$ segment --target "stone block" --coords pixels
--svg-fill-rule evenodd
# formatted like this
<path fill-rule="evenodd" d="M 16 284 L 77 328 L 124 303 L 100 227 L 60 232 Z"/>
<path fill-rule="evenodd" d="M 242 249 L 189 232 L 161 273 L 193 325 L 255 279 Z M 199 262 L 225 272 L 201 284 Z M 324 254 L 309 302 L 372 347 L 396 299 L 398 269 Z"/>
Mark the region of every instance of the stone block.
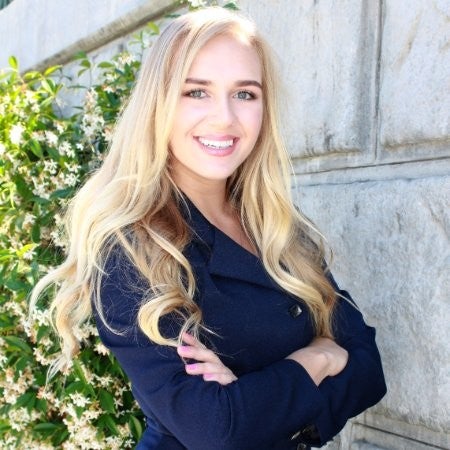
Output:
<path fill-rule="evenodd" d="M 316 171 L 336 167 L 353 166 L 367 163 L 373 159 L 373 126 L 375 115 L 375 82 L 377 63 L 377 43 L 379 15 L 379 2 L 355 0 L 304 0 L 287 4 L 280 0 L 264 0 L 256 2 L 249 0 L 241 0 L 239 4 L 256 22 L 278 55 L 281 75 L 285 85 L 285 100 L 282 104 L 284 124 L 288 138 L 287 142 L 289 150 L 295 159 L 295 167 L 298 172 Z"/>
<path fill-rule="evenodd" d="M 389 0 L 384 3 L 384 14 L 381 59 L 380 90 L 380 141 L 381 145 L 380 160 L 389 162 L 438 157 L 450 154 L 450 19 L 450 2 L 446 0 L 425 1 L 421 0 Z"/>
<path fill-rule="evenodd" d="M 153 18 L 158 17 L 178 5 L 172 0 L 130 0 L 126 1 L 116 0 L 82 0 L 74 1 L 42 0 L 38 1 L 16 0 L 0 12 L 0 29 L 3 36 L 14 37 L 2 40 L 2 48 L 0 52 L 0 68 L 6 67 L 9 55 L 18 57 L 23 72 L 32 68 L 41 69 L 53 64 L 67 63 L 78 52 L 82 50 L 88 52 L 101 46 L 118 37 L 137 29 Z"/>
<path fill-rule="evenodd" d="M 365 314 L 368 322 L 377 328 L 377 339 L 383 359 L 389 394 L 373 409 L 376 413 L 396 419 L 400 422 L 424 426 L 449 437 L 450 419 L 447 408 L 450 403 L 450 370 L 448 328 L 450 313 L 450 245 L 450 176 L 411 180 L 399 180 L 331 185 L 299 186 L 301 207 L 326 235 L 335 251 L 335 260 L 332 267 L 340 285 L 348 289 Z"/>

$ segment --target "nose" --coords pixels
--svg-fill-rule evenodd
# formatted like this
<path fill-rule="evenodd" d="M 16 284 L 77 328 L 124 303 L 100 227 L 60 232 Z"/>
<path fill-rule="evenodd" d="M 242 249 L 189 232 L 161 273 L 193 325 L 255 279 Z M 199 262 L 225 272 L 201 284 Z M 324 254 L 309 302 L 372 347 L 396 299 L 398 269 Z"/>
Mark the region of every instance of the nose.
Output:
<path fill-rule="evenodd" d="M 226 97 L 216 99 L 211 115 L 210 120 L 211 124 L 220 127 L 224 128 L 231 125 L 235 122 L 236 118 L 236 112 L 231 98 Z"/>

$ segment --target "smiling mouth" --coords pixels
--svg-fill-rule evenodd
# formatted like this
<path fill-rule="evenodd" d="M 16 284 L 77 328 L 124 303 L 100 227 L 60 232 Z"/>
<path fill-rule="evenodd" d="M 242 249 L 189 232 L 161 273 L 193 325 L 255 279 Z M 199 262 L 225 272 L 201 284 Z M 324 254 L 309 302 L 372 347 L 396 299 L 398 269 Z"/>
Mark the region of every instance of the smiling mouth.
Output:
<path fill-rule="evenodd" d="M 222 140 L 215 140 L 207 139 L 200 137 L 198 137 L 198 141 L 203 145 L 210 148 L 214 149 L 221 150 L 229 148 L 233 145 L 234 141 L 234 139 Z"/>

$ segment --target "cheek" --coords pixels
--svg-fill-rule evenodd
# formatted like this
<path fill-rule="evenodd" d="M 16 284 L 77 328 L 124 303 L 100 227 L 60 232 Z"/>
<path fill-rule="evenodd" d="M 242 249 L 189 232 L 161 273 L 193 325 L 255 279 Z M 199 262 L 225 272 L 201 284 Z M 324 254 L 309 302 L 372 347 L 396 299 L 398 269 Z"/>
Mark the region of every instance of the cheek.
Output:
<path fill-rule="evenodd" d="M 258 137 L 261 129 L 263 117 L 263 112 L 262 108 L 258 108 L 252 111 L 248 111 L 243 120 L 245 121 L 246 126 L 248 135 L 251 135 L 255 139 Z"/>

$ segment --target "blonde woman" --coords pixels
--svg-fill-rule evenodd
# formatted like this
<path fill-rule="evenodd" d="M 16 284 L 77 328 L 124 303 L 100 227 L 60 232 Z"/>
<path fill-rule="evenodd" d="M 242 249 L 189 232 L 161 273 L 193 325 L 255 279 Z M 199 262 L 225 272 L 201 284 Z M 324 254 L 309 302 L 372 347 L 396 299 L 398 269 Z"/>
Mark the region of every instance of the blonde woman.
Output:
<path fill-rule="evenodd" d="M 250 21 L 224 9 L 211 8 L 177 17 L 160 36 L 142 67 L 135 89 L 120 119 L 107 158 L 74 199 L 68 214 L 71 244 L 67 260 L 37 285 L 32 301 L 52 282 L 60 286 L 53 303 L 56 327 L 64 342 L 60 368 L 79 351 L 74 331 L 90 315 L 92 304 L 101 339 L 117 358 L 132 382 L 134 395 L 147 417 L 147 428 L 137 449 L 202 450 L 299 449 L 322 445 L 339 432 L 348 419 L 379 401 L 386 389 L 373 329 L 365 324 L 360 313 L 325 269 L 323 247 L 318 233 L 296 209 L 290 197 L 289 162 L 278 131 L 277 82 L 269 50 Z"/>

